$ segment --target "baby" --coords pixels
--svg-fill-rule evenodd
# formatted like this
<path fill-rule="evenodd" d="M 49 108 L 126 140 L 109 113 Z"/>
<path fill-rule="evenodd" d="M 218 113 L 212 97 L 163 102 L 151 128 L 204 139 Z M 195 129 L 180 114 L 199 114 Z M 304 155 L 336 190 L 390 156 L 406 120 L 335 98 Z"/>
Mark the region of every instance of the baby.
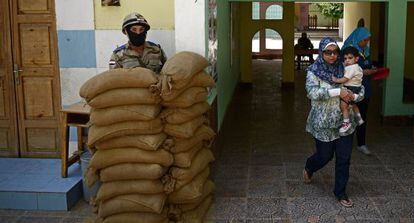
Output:
<path fill-rule="evenodd" d="M 336 83 L 343 83 L 345 88 L 349 89 L 351 91 L 355 94 L 359 94 L 361 87 L 363 72 L 362 68 L 358 65 L 359 53 L 357 49 L 351 46 L 349 46 L 343 50 L 344 62 L 345 70 L 344 77 L 340 78 L 332 77 L 332 81 Z M 359 109 L 353 101 L 347 102 L 341 99 L 340 106 L 343 116 L 343 122 L 341 127 L 339 131 L 340 133 L 344 133 L 348 131 L 351 126 L 351 123 L 349 117 L 349 108 L 351 105 L 353 110 L 356 115 L 358 125 L 363 125 L 364 121 L 361 116 Z"/>

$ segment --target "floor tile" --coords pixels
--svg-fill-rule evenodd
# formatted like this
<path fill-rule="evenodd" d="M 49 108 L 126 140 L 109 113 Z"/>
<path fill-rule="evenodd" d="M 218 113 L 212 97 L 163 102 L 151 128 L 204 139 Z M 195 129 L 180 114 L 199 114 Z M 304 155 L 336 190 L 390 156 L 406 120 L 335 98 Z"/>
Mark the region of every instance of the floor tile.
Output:
<path fill-rule="evenodd" d="M 282 198 L 267 199 L 257 198 L 250 198 L 248 199 L 247 200 L 247 217 L 250 218 L 287 218 L 289 217 L 289 213 L 287 210 L 287 204 L 286 199 Z"/>

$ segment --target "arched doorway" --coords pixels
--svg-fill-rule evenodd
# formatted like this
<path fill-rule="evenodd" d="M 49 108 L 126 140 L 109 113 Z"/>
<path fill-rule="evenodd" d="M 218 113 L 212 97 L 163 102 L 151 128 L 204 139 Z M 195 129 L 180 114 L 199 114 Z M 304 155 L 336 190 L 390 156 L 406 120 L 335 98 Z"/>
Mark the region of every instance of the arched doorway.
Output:
<path fill-rule="evenodd" d="M 259 74 L 265 72 L 272 72 L 266 75 L 277 75 L 276 80 L 281 80 L 281 75 L 283 52 L 283 40 L 281 35 L 275 30 L 266 28 L 258 31 L 254 34 L 251 41 L 252 57 L 251 65 L 252 74 Z M 262 70 L 263 67 L 272 68 L 270 69 Z M 252 77 L 253 79 L 256 77 Z"/>

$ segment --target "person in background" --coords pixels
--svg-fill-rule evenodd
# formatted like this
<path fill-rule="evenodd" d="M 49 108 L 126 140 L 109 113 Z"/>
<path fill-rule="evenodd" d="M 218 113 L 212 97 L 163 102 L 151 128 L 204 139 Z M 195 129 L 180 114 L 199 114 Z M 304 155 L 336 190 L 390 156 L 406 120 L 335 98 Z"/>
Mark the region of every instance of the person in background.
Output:
<path fill-rule="evenodd" d="M 362 86 L 359 94 L 355 94 L 332 81 L 332 76 L 338 77 L 342 77 L 344 69 L 342 64 L 339 59 L 339 48 L 336 42 L 332 38 L 326 37 L 321 40 L 319 47 L 319 55 L 315 62 L 308 68 L 305 85 L 307 96 L 311 101 L 311 109 L 308 116 L 306 130 L 315 138 L 316 152 L 307 159 L 303 173 L 303 178 L 305 183 L 311 183 L 312 175 L 329 163 L 335 153 L 335 184 L 333 192 L 340 204 L 346 207 L 353 207 L 353 201 L 347 197 L 346 188 L 349 177 L 349 170 L 352 151 L 353 134 L 355 130 L 355 118 L 351 109 L 349 117 L 353 124 L 344 134 L 339 135 L 339 129 L 342 123 L 342 116 L 340 108 L 340 99 L 348 102 L 352 100 L 359 101 L 363 99 L 364 89 Z"/>
<path fill-rule="evenodd" d="M 314 47 L 310 40 L 307 36 L 307 33 L 305 32 L 303 32 L 301 36 L 302 37 L 298 39 L 298 42 L 295 47 L 298 49 L 306 50 L 311 49 L 315 48 Z M 311 54 L 307 55 L 303 55 L 305 56 L 308 56 L 309 58 L 310 63 L 312 63 L 314 62 L 313 55 Z"/>
<path fill-rule="evenodd" d="M 142 67 L 150 69 L 157 73 L 159 73 L 167 59 L 165 54 L 160 45 L 146 40 L 147 32 L 150 28 L 150 26 L 145 18 L 140 14 L 135 12 L 126 16 L 123 21 L 122 27 L 122 31 L 129 39 L 128 43 L 116 48 L 113 52 L 110 59 L 109 64 L 109 69 L 120 68 L 127 68 Z"/>
<path fill-rule="evenodd" d="M 371 154 L 371 153 L 366 144 L 366 137 L 367 117 L 368 105 L 372 94 L 371 79 L 371 75 L 375 74 L 377 71 L 372 65 L 370 58 L 370 49 L 368 45 L 370 40 L 371 34 L 367 28 L 363 27 L 358 27 L 360 28 L 355 29 L 345 41 L 342 49 L 352 46 L 356 48 L 359 53 L 359 58 L 358 62 L 359 66 L 363 69 L 363 77 L 362 84 L 365 88 L 365 92 L 364 99 L 356 104 L 360 110 L 361 115 L 364 122 L 362 125 L 358 126 L 356 131 L 357 141 L 357 150 L 367 155 Z"/>

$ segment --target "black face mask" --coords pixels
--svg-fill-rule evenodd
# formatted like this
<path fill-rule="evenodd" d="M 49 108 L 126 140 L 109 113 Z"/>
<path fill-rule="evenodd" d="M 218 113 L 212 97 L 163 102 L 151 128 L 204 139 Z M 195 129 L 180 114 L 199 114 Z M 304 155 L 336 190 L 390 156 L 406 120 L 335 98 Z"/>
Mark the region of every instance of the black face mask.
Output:
<path fill-rule="evenodd" d="M 133 45 L 138 47 L 139 46 L 143 45 L 145 43 L 147 32 L 145 31 L 139 34 L 138 34 L 127 29 L 127 31 L 128 37 L 130 41 Z"/>

